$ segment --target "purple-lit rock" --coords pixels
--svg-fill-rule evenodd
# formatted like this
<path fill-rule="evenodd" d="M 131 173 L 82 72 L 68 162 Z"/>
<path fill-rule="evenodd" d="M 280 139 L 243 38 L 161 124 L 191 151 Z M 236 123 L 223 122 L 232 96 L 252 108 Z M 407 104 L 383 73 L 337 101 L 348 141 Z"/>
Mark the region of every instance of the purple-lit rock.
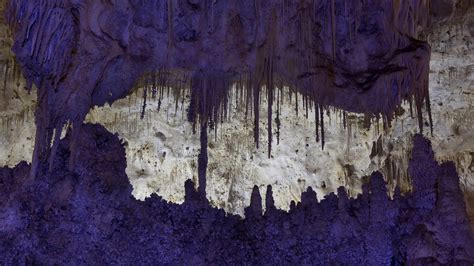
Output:
<path fill-rule="evenodd" d="M 207 151 L 209 131 L 216 133 L 220 123 L 227 117 L 230 87 L 238 87 L 237 102 L 245 104 L 245 117 L 254 121 L 255 143 L 259 146 L 260 105 L 263 97 L 267 103 L 268 156 L 271 157 L 274 107 L 279 109 L 283 86 L 300 93 L 307 118 L 309 109 L 315 109 L 315 139 L 325 145 L 325 113 L 334 108 L 365 114 L 367 125 L 373 119 L 382 120 L 386 129 L 398 114 L 403 101 L 410 102 L 410 112 L 416 114 L 421 132 L 423 128 L 422 109 L 428 112 L 428 126 L 432 126 L 428 88 L 430 46 L 421 38 L 432 16 L 438 24 L 452 13 L 445 1 L 406 0 L 402 1 L 281 0 L 255 1 L 217 0 L 194 1 L 128 0 L 114 1 L 79 0 L 7 0 L 6 18 L 13 35 L 13 52 L 30 88 L 34 83 L 38 90 L 38 101 L 35 116 L 37 127 L 32 165 L 22 163 L 12 169 L 0 168 L 0 264 L 264 264 L 421 265 L 432 264 L 473 265 L 474 241 L 454 164 L 449 162 L 440 165 L 435 161 L 430 142 L 420 135 L 416 135 L 408 171 L 413 183 L 413 191 L 402 195 L 398 188 L 390 199 L 382 173 L 374 172 L 360 195 L 351 199 L 342 187 L 318 201 L 316 193 L 310 186 L 301 196 L 301 202 L 292 202 L 289 213 L 276 209 L 271 186 L 267 187 L 264 207 L 259 186 L 255 186 L 243 219 L 210 206 L 206 196 Z M 154 195 L 143 202 L 134 199 L 125 171 L 126 163 L 124 143 L 100 125 L 83 124 L 84 119 L 91 107 L 111 104 L 137 88 L 143 91 L 142 120 L 151 99 L 158 99 L 158 110 L 164 94 L 172 90 L 181 98 L 189 97 L 188 119 L 200 137 L 201 150 L 198 159 L 198 190 L 189 179 L 185 184 L 185 202 L 181 205 L 166 202 Z M 280 121 L 278 111 L 275 119 L 278 144 Z M 60 138 L 66 124 L 67 136 Z M 182 92 L 190 88 L 190 96 Z"/>
<path fill-rule="evenodd" d="M 212 123 L 217 126 L 225 113 L 229 88 L 235 83 L 243 84 L 241 97 L 247 102 L 246 109 L 253 108 L 255 139 L 258 148 L 259 116 L 260 99 L 266 92 L 268 100 L 268 152 L 270 157 L 272 142 L 272 108 L 279 105 L 276 95 L 277 87 L 287 86 L 303 94 L 307 106 L 318 110 L 316 135 L 324 147 L 324 112 L 331 106 L 348 111 L 366 114 L 368 121 L 372 118 L 381 119 L 388 126 L 404 100 L 414 103 L 422 131 L 422 107 L 426 105 L 429 114 L 428 82 L 430 46 L 416 37 L 428 26 L 430 1 L 337 1 L 307 0 L 295 2 L 275 0 L 265 1 L 148 1 L 42 0 L 35 2 L 24 0 L 8 0 L 7 5 L 7 19 L 13 32 L 14 42 L 13 50 L 28 82 L 38 87 L 37 130 L 31 177 L 36 175 L 39 164 L 56 151 L 56 145 L 49 147 L 55 131 L 59 131 L 69 121 L 74 128 L 69 169 L 73 170 L 78 159 L 75 152 L 83 121 L 90 108 L 110 103 L 126 96 L 134 86 L 141 86 L 147 90 L 157 91 L 171 86 L 176 89 L 191 87 L 190 120 L 194 122 L 199 118 L 202 124 Z"/>
<path fill-rule="evenodd" d="M 302 202 L 286 212 L 272 208 L 272 199 L 266 198 L 266 211 L 257 186 L 252 193 L 252 201 L 246 211 L 246 219 L 227 214 L 222 210 L 210 207 L 195 189 L 191 181 L 186 181 L 186 201 L 181 205 L 165 202 L 155 195 L 143 202 L 132 199 L 130 185 L 125 175 L 125 155 L 122 142 L 99 125 L 84 125 L 78 152 L 81 154 L 81 170 L 77 175 L 64 170 L 68 160 L 70 135 L 61 140 L 52 173 L 45 166 L 40 177 L 28 183 L 30 165 L 20 164 L 13 169 L 6 168 L 0 169 L 0 190 L 2 194 L 0 205 L 0 261 L 4 264 L 130 264 L 134 263 L 187 264 L 303 264 L 416 265 L 436 264 L 473 265 L 474 244 L 458 182 L 458 177 L 452 163 L 437 164 L 433 159 L 430 143 L 420 136 L 415 137 L 410 167 L 435 175 L 414 175 L 414 192 L 389 199 L 382 175 L 375 172 L 370 179 L 370 183 L 357 198 L 348 198 L 343 187 L 338 190 L 338 196 L 331 194 L 318 202 L 314 191 L 310 188 L 302 195 Z M 418 197 L 416 184 L 421 184 L 435 180 L 435 197 Z M 267 187 L 267 196 L 271 195 L 271 187 Z M 430 210 L 421 206 L 434 206 Z"/>

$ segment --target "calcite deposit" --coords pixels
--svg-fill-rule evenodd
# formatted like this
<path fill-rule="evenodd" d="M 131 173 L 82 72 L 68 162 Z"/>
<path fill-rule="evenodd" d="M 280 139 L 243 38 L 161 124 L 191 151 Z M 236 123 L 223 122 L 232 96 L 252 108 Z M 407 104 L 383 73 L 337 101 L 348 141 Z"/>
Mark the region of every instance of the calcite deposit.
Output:
<path fill-rule="evenodd" d="M 147 1 L 125 0 L 104 1 L 88 0 L 0 0 L 5 17 L 0 26 L 2 89 L 0 93 L 0 166 L 0 173 L 0 242 L 1 264 L 91 264 L 169 263 L 174 264 L 342 264 L 391 265 L 443 264 L 472 265 L 474 250 L 471 226 L 474 222 L 473 140 L 472 127 L 474 84 L 472 36 L 474 22 L 473 1 L 457 0 L 345 1 L 339 0 L 265 1 L 207 0 Z"/>
<path fill-rule="evenodd" d="M 345 188 L 339 187 L 337 197 L 333 192 L 321 199 L 310 186 L 301 194 L 301 203 L 292 202 L 289 212 L 276 209 L 273 202 L 271 185 L 260 191 L 258 187 L 253 188 L 250 205 L 245 209 L 245 219 L 232 215 L 226 215 L 222 209 L 213 208 L 195 189 L 191 180 L 185 183 L 186 194 L 184 203 L 180 205 L 168 203 L 155 195 L 142 202 L 134 199 L 130 194 L 132 189 L 125 172 L 126 163 L 123 142 L 100 125 L 84 125 L 78 150 L 81 157 L 76 175 L 65 170 L 70 152 L 70 134 L 60 141 L 53 169 L 31 182 L 29 178 L 30 165 L 22 163 L 14 168 L 0 168 L 0 175 L 0 251 L 2 264 L 156 264 L 257 264 L 261 265 L 290 264 L 330 264 L 371 265 L 402 264 L 419 265 L 435 264 L 472 265 L 474 248 L 458 177 L 453 163 L 437 164 L 429 141 L 418 135 L 414 138 L 414 150 L 408 171 L 413 178 L 413 192 L 401 196 L 398 187 L 392 199 L 388 195 L 383 176 L 378 172 L 374 172 L 357 197 L 348 197 Z"/>
<path fill-rule="evenodd" d="M 216 127 L 227 113 L 228 91 L 232 84 L 237 84 L 241 91 L 240 96 L 247 106 L 246 113 L 253 113 L 255 143 L 259 145 L 259 109 L 261 96 L 267 94 L 268 157 L 271 153 L 274 102 L 277 108 L 280 100 L 276 98 L 277 85 L 290 87 L 302 94 L 306 103 L 316 110 L 314 118 L 317 126 L 315 139 L 325 145 L 324 112 L 330 106 L 365 114 L 368 121 L 372 118 L 381 119 L 387 127 L 404 100 L 413 103 L 422 130 L 422 107 L 426 105 L 429 111 L 428 77 L 430 48 L 426 42 L 415 39 L 429 23 L 429 1 L 376 2 L 304 1 L 296 3 L 277 1 L 262 2 L 216 1 L 191 2 L 183 1 L 127 1 L 109 2 L 60 0 L 32 2 L 15 0 L 7 2 L 7 18 L 13 32 L 13 50 L 29 85 L 35 84 L 38 89 L 38 106 L 36 112 L 36 133 L 32 177 L 36 176 L 37 168 L 51 152 L 54 157 L 61 130 L 68 123 L 72 124 L 75 139 L 79 138 L 83 120 L 91 107 L 122 98 L 136 85 L 144 87 L 144 107 L 149 93 L 154 98 L 170 85 L 177 90 L 188 87 L 191 91 L 188 118 L 201 131 L 202 146 L 199 163 L 200 185 L 204 185 L 207 165 L 207 129 L 210 124 Z M 68 167 L 73 171 L 76 160 L 74 147 L 78 144 L 73 141 L 73 153 Z"/>

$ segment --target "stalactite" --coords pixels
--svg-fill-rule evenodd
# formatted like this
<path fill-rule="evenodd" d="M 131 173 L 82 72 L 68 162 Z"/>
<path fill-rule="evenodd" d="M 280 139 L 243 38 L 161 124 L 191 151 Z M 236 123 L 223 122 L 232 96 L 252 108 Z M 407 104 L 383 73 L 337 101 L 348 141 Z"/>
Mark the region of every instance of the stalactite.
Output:
<path fill-rule="evenodd" d="M 253 85 L 253 97 L 254 105 L 253 103 L 254 113 L 254 138 L 257 150 L 259 147 L 259 106 L 260 90 L 259 85 L 258 83 Z"/>
<path fill-rule="evenodd" d="M 200 152 L 198 156 L 198 170 L 199 186 L 198 190 L 201 196 L 205 199 L 206 193 L 206 175 L 208 160 L 208 155 L 207 151 L 208 143 L 207 122 L 201 121 L 200 138 Z M 202 103 L 203 110 L 206 108 L 206 96 L 204 91 Z"/>
<path fill-rule="evenodd" d="M 142 108 L 140 116 L 140 119 L 143 120 L 145 116 L 145 114 L 147 103 L 147 87 L 145 86 L 143 90 L 143 101 Z"/>
<path fill-rule="evenodd" d="M 279 145 L 280 141 L 280 122 L 281 124 L 280 117 L 280 110 L 281 92 L 281 87 L 279 87 L 277 93 L 277 110 L 275 122 L 277 127 L 276 135 L 277 137 L 277 145 Z"/>
<path fill-rule="evenodd" d="M 283 106 L 285 102 L 284 101 L 284 85 L 282 80 L 281 83 L 279 87 L 280 89 L 280 107 L 282 104 Z"/>
<path fill-rule="evenodd" d="M 7 82 L 9 70 L 9 64 L 8 61 L 5 67 L 4 80 L 3 88 L 4 86 L 4 93 L 6 93 L 7 89 Z"/>
<path fill-rule="evenodd" d="M 429 94 L 428 92 L 425 97 L 426 110 L 427 110 L 429 120 L 430 132 L 430 133 L 433 138 L 433 122 L 431 108 L 431 106 Z"/>
<path fill-rule="evenodd" d="M 268 11 L 264 2 L 254 0 L 253 5 L 255 13 L 252 29 L 255 35 L 252 49 L 257 49 L 257 60 L 247 75 L 232 73 L 238 76 L 237 80 L 203 72 L 201 66 L 185 66 L 191 72 L 197 71 L 201 78 L 188 79 L 201 84 L 191 84 L 191 101 L 188 114 L 195 133 L 197 121 L 202 126 L 205 122 L 207 128 L 209 123 L 217 136 L 218 124 L 228 120 L 230 116 L 229 109 L 234 101 L 237 107 L 245 101 L 245 118 L 249 118 L 249 111 L 254 114 L 254 137 L 257 149 L 259 145 L 259 137 L 260 107 L 265 95 L 261 90 L 265 87 L 267 96 L 267 105 L 268 156 L 271 157 L 272 141 L 273 107 L 276 88 L 278 90 L 276 122 L 277 128 L 277 145 L 280 139 L 281 110 L 280 105 L 284 103 L 283 88 L 289 88 L 290 104 L 294 93 L 296 117 L 299 112 L 299 96 L 302 101 L 305 118 L 309 117 L 309 108 L 314 105 L 316 128 L 316 141 L 322 140 L 323 150 L 325 143 L 324 120 L 324 109 L 332 104 L 315 96 L 325 96 L 326 91 L 322 91 L 322 95 L 313 88 L 308 89 L 293 81 L 291 75 L 297 74 L 300 69 L 292 64 L 287 65 L 289 80 L 283 80 L 286 73 L 276 73 L 281 70 L 277 65 L 273 74 L 273 50 L 288 44 L 274 36 L 276 31 L 289 22 L 294 22 L 294 31 L 296 44 L 290 44 L 300 48 L 313 48 L 318 46 L 315 26 L 318 10 L 322 11 L 324 24 L 321 36 L 332 40 L 332 63 L 318 65 L 319 54 L 303 57 L 300 61 L 304 69 L 327 68 L 338 68 L 335 63 L 337 56 L 337 23 L 351 12 L 356 14 L 348 19 L 349 29 L 349 40 L 357 41 L 358 30 L 364 22 L 361 9 L 368 5 L 367 1 L 349 4 L 344 2 L 343 11 L 339 10 L 340 3 L 335 0 L 326 3 L 318 1 L 307 3 L 303 1 L 296 6 L 289 1 L 283 1 L 280 7 L 282 16 L 268 20 L 269 16 L 276 14 L 277 10 Z M 185 95 L 186 74 L 172 69 L 173 55 L 178 49 L 179 22 L 175 17 L 182 7 L 181 3 L 169 0 L 161 3 L 159 9 L 154 2 L 154 7 L 164 13 L 157 26 L 164 35 L 168 34 L 167 46 L 164 62 L 153 62 L 143 68 L 150 69 L 159 69 L 158 73 L 154 70 L 150 75 L 146 75 L 138 88 L 143 89 L 143 103 L 140 119 L 144 119 L 147 102 L 147 90 L 151 89 L 152 99 L 158 96 L 157 110 L 160 111 L 165 94 L 170 98 L 170 90 L 175 98 L 175 115 L 181 98 L 183 107 Z M 46 9 L 45 15 L 28 14 L 30 19 L 22 22 L 23 10 L 14 8 L 9 19 L 12 28 L 22 27 L 18 21 L 26 25 L 26 41 L 30 42 L 25 47 L 31 58 L 43 64 L 53 59 L 51 52 L 55 46 L 49 47 L 43 40 L 47 31 L 41 29 L 52 23 L 50 19 L 54 5 L 47 1 L 40 1 L 35 11 Z M 423 79 L 424 70 L 416 67 L 409 67 L 412 63 L 403 58 L 401 62 L 409 74 L 403 81 L 397 76 L 398 88 L 403 86 L 413 88 L 408 94 L 398 97 L 409 101 L 412 114 L 411 102 L 414 98 L 421 132 L 423 125 L 421 107 L 424 103 L 428 112 L 431 131 L 433 127 L 428 93 L 423 86 L 415 86 L 427 81 Z M 408 32 L 408 36 L 415 36 L 418 24 L 425 18 L 419 16 L 417 10 L 425 6 L 425 2 L 416 4 L 412 1 L 403 5 L 397 2 L 392 5 L 393 21 L 384 21 L 386 27 L 391 27 L 388 23 L 393 22 L 395 28 L 402 33 Z M 221 8 L 215 1 L 210 0 L 205 3 L 205 16 L 203 24 L 214 35 L 218 33 L 214 27 L 218 20 L 218 14 Z M 393 116 L 391 109 L 398 104 L 390 97 L 386 100 L 390 106 L 383 110 L 382 121 L 385 128 L 389 126 Z M 19 66 L 13 65 L 13 71 L 9 74 L 9 62 L 5 67 L 4 90 L 7 90 L 7 80 L 10 75 L 16 81 Z M 386 85 L 381 88 L 376 88 L 379 97 L 392 93 L 390 87 Z M 228 84 L 236 84 L 236 99 L 229 99 L 228 90 L 233 87 Z M 330 61 L 331 51 L 323 51 L 324 60 Z M 342 115 L 342 125 L 347 128 L 347 119 L 345 111 Z M 229 66 L 230 72 L 242 71 L 234 66 Z M 450 79 L 455 78 L 456 70 L 449 71 Z M 137 130 L 136 122 L 132 122 L 130 128 Z M 369 110 L 362 110 L 372 117 L 374 113 Z M 286 62 L 283 56 L 274 62 Z M 274 80 L 280 82 L 279 87 L 274 86 Z M 199 99 L 206 96 L 205 105 Z M 61 78 L 61 75 L 53 76 L 53 80 Z M 59 55 L 70 55 L 59 51 Z M 290 16 L 294 16 L 295 21 L 291 21 Z M 59 82 L 54 81 L 52 88 Z M 396 41 L 400 41 L 394 37 L 390 37 Z M 318 82 L 311 79 L 311 83 Z M 52 67 L 58 68 L 59 64 Z M 26 81 L 31 84 L 31 79 Z"/>
<path fill-rule="evenodd" d="M 249 73 L 247 76 L 247 79 L 245 85 L 245 89 L 246 93 L 245 98 L 245 114 L 244 116 L 246 121 L 248 118 L 249 110 L 251 106 L 250 104 L 252 95 L 253 94 L 252 87 L 251 83 L 252 77 Z"/>
<path fill-rule="evenodd" d="M 160 112 L 161 108 L 162 101 L 161 98 L 159 98 L 157 104 L 157 112 Z"/>
<path fill-rule="evenodd" d="M 315 117 L 315 121 L 316 131 L 315 129 L 316 135 L 316 142 L 318 142 L 320 141 L 319 128 L 320 123 L 319 122 L 320 111 L 320 107 L 316 102 L 314 103 L 315 107 L 315 113 L 314 111 Z"/>
<path fill-rule="evenodd" d="M 176 92 L 174 96 L 175 96 L 175 115 L 176 115 L 178 110 L 179 102 L 181 96 L 182 88 L 183 90 L 182 85 L 182 83 L 181 82 L 177 83 L 179 84 L 177 90 L 174 91 Z"/>
<path fill-rule="evenodd" d="M 324 109 L 321 105 L 320 110 L 320 118 L 321 134 L 321 141 L 322 149 L 324 150 L 325 143 L 325 139 L 324 122 Z"/>
<path fill-rule="evenodd" d="M 157 89 L 156 73 L 157 72 L 153 71 L 152 76 L 152 99 L 156 99 Z"/>
<path fill-rule="evenodd" d="M 21 69 L 19 65 L 15 74 L 15 78 L 17 90 L 21 89 L 20 88 L 21 82 Z"/>
<path fill-rule="evenodd" d="M 347 115 L 345 111 L 342 112 L 343 120 L 343 126 L 345 130 L 347 126 L 347 122 L 346 119 Z"/>
<path fill-rule="evenodd" d="M 241 85 L 241 76 L 235 85 L 235 111 L 239 111 L 239 107 L 241 103 L 241 92 L 242 94 Z"/>
<path fill-rule="evenodd" d="M 304 98 L 305 106 L 306 113 L 305 114 L 305 118 L 308 119 L 309 117 L 309 103 L 308 98 L 305 94 Z"/>
<path fill-rule="evenodd" d="M 299 112 L 298 108 L 299 110 L 298 101 L 298 92 L 295 92 L 295 110 L 297 118 L 298 116 L 298 110 Z"/>
<path fill-rule="evenodd" d="M 424 125 L 423 124 L 422 107 L 421 103 L 419 103 L 419 98 L 415 99 L 416 103 L 416 109 L 417 117 L 420 133 L 423 134 L 423 129 Z"/>
<path fill-rule="evenodd" d="M 267 110 L 267 115 L 268 115 L 267 120 L 268 126 L 267 124 L 268 144 L 268 158 L 271 158 L 272 140 L 272 118 L 274 94 L 273 92 L 274 88 L 273 80 L 272 59 L 268 59 L 268 70 L 267 77 L 268 75 L 267 84 L 267 101 L 268 105 Z"/>
<path fill-rule="evenodd" d="M 352 130 L 352 124 L 350 123 L 348 123 L 347 132 L 347 147 L 346 151 L 348 154 L 351 146 Z"/>

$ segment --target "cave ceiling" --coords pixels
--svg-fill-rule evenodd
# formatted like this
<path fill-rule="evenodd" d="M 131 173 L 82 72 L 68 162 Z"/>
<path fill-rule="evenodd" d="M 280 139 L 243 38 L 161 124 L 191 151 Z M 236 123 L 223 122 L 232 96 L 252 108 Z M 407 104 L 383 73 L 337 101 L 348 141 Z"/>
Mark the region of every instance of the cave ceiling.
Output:
<path fill-rule="evenodd" d="M 428 82 L 430 48 L 427 42 L 417 39 L 429 21 L 429 1 L 301 1 L 294 5 L 286 1 L 72 1 L 63 0 L 31 2 L 32 1 L 9 1 L 7 8 L 7 18 L 13 33 L 13 51 L 27 81 L 38 88 L 38 106 L 36 114 L 37 131 L 35 157 L 43 157 L 50 153 L 48 147 L 54 131 L 70 121 L 78 128 L 91 107 L 103 105 L 124 97 L 136 86 L 145 86 L 155 90 L 157 86 L 190 87 L 193 99 L 190 108 L 190 120 L 218 120 L 216 109 L 222 109 L 230 85 L 239 82 L 247 86 L 246 100 L 258 106 L 260 94 L 264 93 L 274 98 L 274 88 L 287 86 L 301 93 L 322 110 L 330 106 L 383 119 L 388 125 L 403 100 L 413 102 L 420 117 L 422 106 L 429 105 Z M 322 130 L 325 121 L 319 121 Z M 273 101 L 267 102 L 271 110 Z M 259 114 L 256 110 L 253 115 L 258 118 Z"/>

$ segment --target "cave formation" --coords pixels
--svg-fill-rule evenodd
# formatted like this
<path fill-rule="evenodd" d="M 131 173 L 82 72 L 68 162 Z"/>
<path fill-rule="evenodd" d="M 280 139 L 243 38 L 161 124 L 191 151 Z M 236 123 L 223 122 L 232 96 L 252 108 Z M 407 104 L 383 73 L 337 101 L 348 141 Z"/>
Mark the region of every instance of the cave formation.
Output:
<path fill-rule="evenodd" d="M 450 1 L 434 0 L 369 1 L 311 0 L 294 1 L 180 0 L 127 0 L 107 1 L 85 0 L 8 0 L 5 4 L 5 18 L 11 32 L 14 63 L 6 63 L 4 84 L 24 78 L 26 91 L 36 87 L 37 99 L 35 114 L 36 133 L 31 165 L 22 162 L 13 168 L 0 168 L 0 181 L 2 185 L 0 249 L 6 263 L 99 263 L 242 264 L 304 263 L 309 264 L 473 264 L 474 243 L 456 168 L 452 162 L 437 163 L 429 142 L 423 135 L 434 132 L 429 91 L 430 47 L 424 36 L 438 24 L 473 9 L 470 1 L 457 1 L 453 14 L 443 14 Z M 340 112 L 344 129 L 351 118 L 346 112 L 363 114 L 365 127 L 376 124 L 388 129 L 403 111 L 402 105 L 408 102 L 410 114 L 418 121 L 419 134 L 414 137 L 408 171 L 411 181 L 411 191 L 387 191 L 386 182 L 378 171 L 369 176 L 358 197 L 349 197 L 343 187 L 319 201 L 311 186 L 304 192 L 299 203 L 292 202 L 288 212 L 276 209 L 271 186 L 267 186 L 264 212 L 259 188 L 255 186 L 244 219 L 210 206 L 206 194 L 206 177 L 208 169 L 208 141 L 232 111 L 229 107 L 231 99 L 243 107 L 246 119 L 252 120 L 255 147 L 260 149 L 260 105 L 266 103 L 267 156 L 271 161 L 273 145 L 279 145 L 281 95 L 285 92 L 301 99 L 307 118 L 315 120 L 314 139 L 325 150 L 325 118 L 329 112 Z M 198 182 L 186 181 L 183 205 L 166 202 L 154 194 L 143 202 L 133 199 L 126 173 L 125 143 L 102 126 L 84 123 L 91 108 L 110 105 L 138 90 L 143 93 L 141 120 L 149 107 L 160 109 L 164 94 L 176 94 L 176 107 L 188 96 L 187 117 L 195 135 L 199 133 Z M 308 118 L 308 108 L 315 116 Z"/>

